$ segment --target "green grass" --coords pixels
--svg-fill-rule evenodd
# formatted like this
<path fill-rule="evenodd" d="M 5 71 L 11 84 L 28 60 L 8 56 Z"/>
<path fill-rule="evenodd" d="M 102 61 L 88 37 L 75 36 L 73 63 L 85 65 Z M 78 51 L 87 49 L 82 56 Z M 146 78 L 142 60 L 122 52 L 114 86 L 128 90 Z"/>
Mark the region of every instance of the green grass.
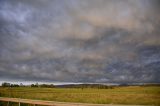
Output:
<path fill-rule="evenodd" d="M 12 88 L 0 88 L 0 96 L 3 97 L 13 97 L 17 98 L 34 99 L 49 100 L 53 101 L 70 102 L 90 103 L 107 104 L 131 104 L 150 105 L 160 105 L 160 86 L 146 86 L 148 87 L 140 86 L 130 86 L 128 87 L 116 87 L 113 89 L 100 89 L 86 88 L 82 90 L 83 89 L 73 88 L 32 88 L 28 87 Z"/>

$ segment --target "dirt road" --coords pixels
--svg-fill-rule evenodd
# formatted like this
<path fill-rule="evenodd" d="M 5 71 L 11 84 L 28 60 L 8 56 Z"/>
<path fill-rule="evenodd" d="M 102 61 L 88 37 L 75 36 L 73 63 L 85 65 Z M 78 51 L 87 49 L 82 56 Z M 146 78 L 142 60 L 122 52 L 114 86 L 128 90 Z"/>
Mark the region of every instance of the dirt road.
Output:
<path fill-rule="evenodd" d="M 16 98 L 12 98 L 0 97 L 0 101 L 4 101 L 9 102 L 7 101 L 12 102 L 22 103 L 35 104 L 39 105 L 54 106 L 143 106 L 141 105 L 120 105 L 106 104 L 95 104 L 81 103 L 75 103 L 61 102 L 50 101 L 38 100 L 24 99 Z"/>

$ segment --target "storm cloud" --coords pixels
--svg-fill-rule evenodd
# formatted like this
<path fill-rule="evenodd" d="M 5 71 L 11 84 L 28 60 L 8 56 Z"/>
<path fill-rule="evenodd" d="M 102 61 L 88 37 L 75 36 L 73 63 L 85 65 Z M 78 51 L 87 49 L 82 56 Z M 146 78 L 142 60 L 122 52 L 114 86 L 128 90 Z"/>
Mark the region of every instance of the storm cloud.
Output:
<path fill-rule="evenodd" d="M 76 82 L 114 82 L 118 83 L 133 82 L 153 82 L 157 83 L 160 82 L 160 29 L 160 17 L 159 12 L 160 8 L 160 4 L 159 0 L 33 0 L 1 0 L 0 3 L 0 80 L 17 80 L 40 81 Z"/>

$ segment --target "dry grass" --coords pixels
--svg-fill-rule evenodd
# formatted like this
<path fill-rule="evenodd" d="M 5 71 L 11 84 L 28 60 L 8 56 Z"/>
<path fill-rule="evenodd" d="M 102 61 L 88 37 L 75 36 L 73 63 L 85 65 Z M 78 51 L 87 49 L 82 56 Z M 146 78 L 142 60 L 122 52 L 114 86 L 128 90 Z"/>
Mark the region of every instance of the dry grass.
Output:
<path fill-rule="evenodd" d="M 110 104 L 133 104 L 152 105 L 160 105 L 160 87 L 158 86 L 149 86 L 145 87 L 135 86 L 131 86 L 129 87 L 116 87 L 113 89 L 94 89 L 88 88 L 81 90 L 83 89 L 77 89 L 71 88 L 73 89 L 67 88 L 31 88 L 27 87 L 23 88 L 0 88 L 0 96 L 21 98 L 32 99 L 52 100 L 53 101 L 73 102 L 89 103 Z"/>

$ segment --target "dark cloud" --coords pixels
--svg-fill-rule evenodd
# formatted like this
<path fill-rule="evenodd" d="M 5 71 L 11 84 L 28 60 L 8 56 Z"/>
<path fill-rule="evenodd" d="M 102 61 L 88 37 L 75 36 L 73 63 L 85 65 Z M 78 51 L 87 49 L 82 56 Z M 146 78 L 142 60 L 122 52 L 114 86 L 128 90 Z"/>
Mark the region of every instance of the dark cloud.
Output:
<path fill-rule="evenodd" d="M 6 0 L 5 1 L 1 0 L 0 3 L 0 80 L 20 80 L 43 81 L 81 82 L 155 82 L 160 82 L 159 78 L 160 74 L 160 30 L 159 32 L 160 24 L 159 5 L 159 0 L 118 0 L 120 1 L 108 0 L 63 0 L 16 0 L 12 1 Z"/>

